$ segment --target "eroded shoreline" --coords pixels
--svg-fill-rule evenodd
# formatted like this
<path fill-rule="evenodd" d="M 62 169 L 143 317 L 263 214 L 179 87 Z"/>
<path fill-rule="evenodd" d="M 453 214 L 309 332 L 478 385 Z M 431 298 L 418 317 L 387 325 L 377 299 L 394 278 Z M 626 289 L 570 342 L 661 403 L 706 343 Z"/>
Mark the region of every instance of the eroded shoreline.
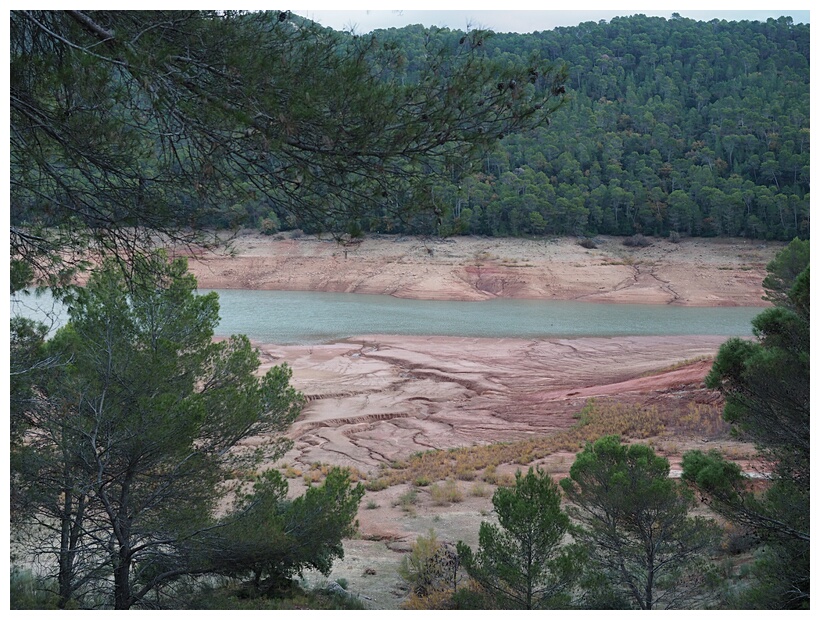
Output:
<path fill-rule="evenodd" d="M 320 345 L 282 345 L 259 342 L 266 366 L 286 361 L 294 370 L 293 384 L 307 395 L 309 402 L 290 432 L 297 444 L 288 458 L 303 463 L 319 461 L 370 470 L 418 450 L 509 440 L 568 427 L 587 398 L 602 396 L 633 400 L 636 394 L 654 398 L 658 393 L 699 392 L 710 363 L 702 361 L 670 373 L 663 370 L 689 361 L 711 359 L 726 337 L 692 336 L 527 339 L 365 335 Z M 350 292 L 445 300 L 508 298 L 554 299 L 604 303 L 669 304 L 687 306 L 762 306 L 764 268 L 781 246 L 740 239 L 688 239 L 676 244 L 660 238 L 643 248 L 625 247 L 621 238 L 597 238 L 598 249 L 586 249 L 570 238 L 545 240 L 464 238 L 444 239 L 374 236 L 348 246 L 326 239 L 292 234 L 268 236 L 247 232 L 234 238 L 230 253 L 210 253 L 191 258 L 190 267 L 202 288 L 229 288 Z"/>
<path fill-rule="evenodd" d="M 258 344 L 264 360 L 263 369 L 285 362 L 293 369 L 293 385 L 307 396 L 309 402 L 289 433 L 296 444 L 286 460 L 306 466 L 316 461 L 374 472 L 378 467 L 406 458 L 415 451 L 515 440 L 568 428 L 588 398 L 624 397 L 630 400 L 666 399 L 673 403 L 684 392 L 702 392 L 706 401 L 714 399 L 701 385 L 711 358 L 726 338 L 715 336 L 699 336 L 536 339 L 394 336 L 372 335 L 321 345 L 286 345 Z"/>
<path fill-rule="evenodd" d="M 370 236 L 354 244 L 341 244 L 331 239 L 286 234 L 267 236 L 245 231 L 234 238 L 229 251 L 188 253 L 190 269 L 202 288 L 288 290 L 362 293 L 431 300 L 478 300 L 498 298 L 571 300 L 602 303 L 670 304 L 689 306 L 764 306 L 762 283 L 766 266 L 782 245 L 743 239 L 686 239 L 676 244 L 664 239 L 653 239 L 649 248 L 626 247 L 621 238 L 599 237 L 597 249 L 582 248 L 573 237 L 543 240 L 462 237 L 432 240 L 413 237 Z"/>

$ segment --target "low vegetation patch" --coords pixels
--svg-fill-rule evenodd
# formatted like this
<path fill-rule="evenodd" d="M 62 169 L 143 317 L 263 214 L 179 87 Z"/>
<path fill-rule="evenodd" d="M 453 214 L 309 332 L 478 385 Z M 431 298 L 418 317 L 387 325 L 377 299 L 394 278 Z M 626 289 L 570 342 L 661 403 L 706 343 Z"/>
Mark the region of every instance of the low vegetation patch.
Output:
<path fill-rule="evenodd" d="M 578 421 L 573 427 L 554 434 L 513 442 L 423 452 L 414 454 L 405 461 L 384 469 L 367 483 L 369 489 L 381 489 L 422 479 L 430 482 L 458 478 L 463 480 L 466 471 L 476 472 L 475 477 L 487 484 L 507 486 L 514 482 L 509 474 L 498 474 L 497 467 L 504 464 L 527 465 L 557 452 L 577 452 L 587 443 L 606 435 L 618 435 L 627 439 L 643 440 L 674 434 L 686 434 L 707 438 L 728 436 L 729 426 L 722 418 L 722 408 L 718 405 L 692 403 L 678 409 L 662 409 L 656 406 L 644 406 L 620 403 L 604 399 L 589 399 L 576 416 Z"/>
<path fill-rule="evenodd" d="M 411 488 L 400 496 L 394 503 L 393 505 L 399 507 L 404 511 L 413 514 L 415 505 L 418 503 L 418 492 L 415 488 Z"/>
<path fill-rule="evenodd" d="M 229 580 L 186 579 L 177 584 L 175 601 L 178 609 L 187 610 L 294 610 L 298 609 L 327 610 L 365 610 L 362 600 L 345 592 L 344 579 L 337 580 L 341 588 L 322 586 L 306 590 L 294 579 L 273 597 L 252 593 L 240 583 Z M 10 608 L 21 610 L 58 610 L 56 591 L 57 586 L 53 579 L 36 578 L 29 570 L 12 567 L 10 578 Z M 101 597 L 95 604 L 100 608 L 105 606 L 105 600 Z"/>
<path fill-rule="evenodd" d="M 308 591 L 294 584 L 290 590 L 279 597 L 250 597 L 232 588 L 220 588 L 202 592 L 195 596 L 184 609 L 219 610 L 229 609 L 240 610 L 364 610 L 365 606 L 359 598 L 345 593 L 343 588 L 319 587 Z"/>
<path fill-rule="evenodd" d="M 454 479 L 449 479 L 442 483 L 438 483 L 430 487 L 431 500 L 437 505 L 444 505 L 463 501 L 464 496 Z"/>
<path fill-rule="evenodd" d="M 637 234 L 630 237 L 628 237 L 623 241 L 623 245 L 630 247 L 647 247 L 651 245 L 651 240 L 641 234 Z"/>

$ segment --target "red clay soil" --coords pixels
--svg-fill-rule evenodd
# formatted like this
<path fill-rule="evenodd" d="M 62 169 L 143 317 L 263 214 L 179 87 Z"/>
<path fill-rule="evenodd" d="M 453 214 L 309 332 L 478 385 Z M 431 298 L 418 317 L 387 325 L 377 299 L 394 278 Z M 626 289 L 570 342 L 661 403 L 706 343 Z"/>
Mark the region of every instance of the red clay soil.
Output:
<path fill-rule="evenodd" d="M 317 463 L 351 466 L 371 478 L 381 467 L 420 451 L 494 443 L 544 435 L 570 428 L 589 398 L 683 413 L 692 403 L 720 407 L 719 397 L 702 383 L 723 338 L 712 336 L 631 337 L 533 340 L 364 335 L 330 344 L 299 347 L 257 342 L 265 369 L 285 361 L 293 368 L 293 384 L 309 401 L 289 433 L 295 446 L 277 465 L 290 468 L 292 493 L 304 492 L 303 478 Z M 697 306 L 762 306 L 764 268 L 781 246 L 744 240 L 685 240 L 678 244 L 656 239 L 649 248 L 627 248 L 617 238 L 602 238 L 597 249 L 585 250 L 572 239 L 542 241 L 463 238 L 433 241 L 406 237 L 370 237 L 355 245 L 289 234 L 270 238 L 245 232 L 235 239 L 232 253 L 200 253 L 189 265 L 202 287 L 371 293 L 423 299 L 478 300 L 496 297 L 579 300 L 602 303 L 640 303 Z M 345 543 L 345 559 L 335 563 L 330 577 L 307 573 L 310 584 L 340 578 L 373 609 L 396 609 L 409 593 L 396 571 L 402 556 L 419 536 L 434 528 L 440 541 L 463 541 L 476 546 L 479 523 L 491 517 L 492 484 L 456 480 L 462 499 L 443 505 L 433 500 L 430 487 L 395 486 L 367 493 L 359 509 L 360 537 Z M 656 448 L 670 459 L 674 476 L 685 449 L 718 447 L 751 472 L 755 468 L 753 449 L 727 438 L 688 436 L 653 438 Z M 575 454 L 558 452 L 539 462 L 558 479 L 567 474 Z M 499 474 L 512 473 L 518 465 L 499 467 Z M 409 507 L 404 499 L 412 488 L 416 499 Z"/>
<path fill-rule="evenodd" d="M 766 265 L 782 245 L 743 239 L 686 239 L 676 244 L 658 238 L 647 248 L 624 247 L 622 238 L 600 237 L 597 249 L 584 249 L 572 238 L 541 240 L 464 237 L 431 240 L 414 237 L 373 236 L 348 246 L 329 239 L 289 234 L 266 236 L 247 231 L 232 239 L 230 251 L 190 253 L 190 268 L 203 288 L 226 288 L 367 293 L 419 299 L 478 300 L 499 297 L 514 298 L 578 300 L 605 303 L 640 303 L 703 306 L 763 305 L 761 284 Z"/>

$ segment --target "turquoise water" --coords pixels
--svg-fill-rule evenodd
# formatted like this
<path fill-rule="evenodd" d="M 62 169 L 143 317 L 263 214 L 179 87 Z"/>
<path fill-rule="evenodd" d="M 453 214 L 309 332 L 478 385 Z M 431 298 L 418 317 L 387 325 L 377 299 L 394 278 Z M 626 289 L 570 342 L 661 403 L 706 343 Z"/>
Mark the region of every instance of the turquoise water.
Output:
<path fill-rule="evenodd" d="M 702 308 L 648 305 L 598 304 L 564 301 L 502 299 L 474 302 L 419 301 L 374 295 L 279 291 L 219 290 L 221 321 L 216 335 L 245 334 L 253 340 L 280 344 L 317 343 L 366 334 L 427 335 L 530 338 L 643 335 L 704 335 L 751 336 L 750 320 L 762 310 L 756 307 Z M 20 303 L 12 302 L 12 312 L 32 316 L 32 306 L 51 307 L 50 296 L 40 298 L 28 297 Z M 58 315 L 55 326 L 63 321 L 62 311 L 57 307 Z"/>
<path fill-rule="evenodd" d="M 251 338 L 269 342 L 292 343 L 318 342 L 371 333 L 413 335 L 437 335 L 483 337 L 521 337 L 526 338 L 639 335 L 686 335 L 690 334 L 738 336 L 751 334 L 750 319 L 760 312 L 761 308 L 692 308 L 663 306 L 596 304 L 562 301 L 500 299 L 475 302 L 421 301 L 374 295 L 301 292 L 219 290 L 222 322 L 219 331 L 225 334 L 244 333 Z"/>

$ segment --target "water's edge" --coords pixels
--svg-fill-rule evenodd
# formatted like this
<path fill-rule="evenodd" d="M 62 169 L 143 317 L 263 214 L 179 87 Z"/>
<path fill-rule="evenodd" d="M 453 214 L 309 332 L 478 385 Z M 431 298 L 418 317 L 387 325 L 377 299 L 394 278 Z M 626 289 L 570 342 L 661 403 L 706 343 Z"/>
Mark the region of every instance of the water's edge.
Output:
<path fill-rule="evenodd" d="M 221 321 L 215 335 L 245 334 L 254 341 L 282 344 L 315 344 L 368 334 L 524 338 L 559 338 L 653 335 L 702 335 L 751 336 L 750 320 L 764 309 L 759 307 L 726 307 L 716 308 L 590 303 L 566 301 L 502 299 L 477 302 L 412 300 L 387 296 L 340 293 L 219 289 Z M 44 317 L 51 312 L 54 316 L 49 320 L 56 328 L 66 320 L 64 309 L 54 303 L 47 293 L 39 297 L 32 295 L 11 299 L 11 313 L 34 318 Z"/>

